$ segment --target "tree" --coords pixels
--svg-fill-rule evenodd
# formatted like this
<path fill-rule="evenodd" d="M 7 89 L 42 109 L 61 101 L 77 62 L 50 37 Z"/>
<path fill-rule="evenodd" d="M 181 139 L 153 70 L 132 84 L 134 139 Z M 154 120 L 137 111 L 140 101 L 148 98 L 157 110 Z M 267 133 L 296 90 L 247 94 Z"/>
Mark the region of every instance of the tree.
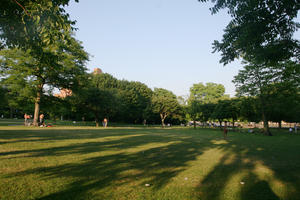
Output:
<path fill-rule="evenodd" d="M 200 120 L 205 123 L 209 120 L 213 118 L 213 116 L 212 116 L 214 111 L 217 104 L 215 103 L 208 103 L 200 105 Z"/>
<path fill-rule="evenodd" d="M 230 99 L 226 100 L 220 100 L 216 105 L 214 110 L 212 114 L 212 118 L 217 119 L 219 122 L 221 127 L 223 121 L 225 120 L 230 121 L 228 120 L 232 120 L 232 122 L 233 126 L 239 115 L 238 108 L 238 100 L 236 99 Z"/>
<path fill-rule="evenodd" d="M 120 109 L 118 113 L 117 119 L 124 122 L 133 123 L 141 123 L 145 115 L 145 111 L 150 103 L 151 98 L 152 94 L 152 90 L 142 83 L 138 82 L 123 80 L 118 80 L 109 74 L 105 74 L 93 75 L 92 81 L 94 86 L 100 89 L 112 89 L 117 90 L 118 96 L 119 96 L 119 100 L 118 104 Z"/>
<path fill-rule="evenodd" d="M 8 104 L 8 92 L 6 88 L 2 87 L 1 83 L 0 86 L 0 113 L 2 117 L 2 115 L 5 116 L 6 112 L 8 112 L 9 109 Z"/>
<path fill-rule="evenodd" d="M 176 114 L 179 111 L 180 107 L 179 103 L 178 103 L 176 95 L 175 96 L 172 92 L 165 89 L 159 88 L 155 88 L 154 91 L 151 101 L 152 110 L 160 115 L 161 121 L 163 128 L 165 125 L 165 119 L 169 116 Z"/>
<path fill-rule="evenodd" d="M 76 23 L 69 19 L 69 16 L 62 7 L 68 4 L 69 0 L 48 0 L 36 2 L 37 1 L 23 0 L 17 1 L 3 0 L 0 5 L 0 28 L 1 48 L 5 48 L 9 47 L 18 52 L 20 58 L 29 57 L 25 59 L 28 63 L 23 63 L 23 70 L 26 65 L 35 66 L 33 71 L 28 67 L 23 71 L 19 69 L 14 71 L 24 72 L 27 76 L 27 81 L 33 77 L 37 78 L 30 81 L 36 86 L 32 88 L 35 93 L 35 103 L 34 124 L 37 125 L 39 110 L 39 105 L 44 86 L 46 83 L 45 79 L 52 80 L 48 85 L 63 85 L 67 82 L 68 88 L 70 83 L 74 82 L 73 76 L 78 72 L 79 66 L 87 59 L 87 55 L 83 50 L 80 44 L 71 36 L 72 30 L 75 30 L 73 26 Z M 51 78 L 40 75 L 47 71 L 52 73 L 47 73 Z M 71 71 L 63 65 L 75 66 Z M 16 56 L 10 58 L 17 60 Z M 67 78 L 62 78 L 63 75 Z M 57 84 L 59 82 L 62 84 Z"/>
<path fill-rule="evenodd" d="M 300 121 L 299 115 L 300 117 L 300 88 L 299 88 L 292 86 L 288 83 L 282 82 L 284 83 L 278 83 L 270 85 L 267 89 L 268 89 L 269 94 L 267 97 L 267 106 L 266 111 L 268 116 L 271 121 L 276 122 L 279 124 L 279 128 L 281 128 L 281 122 L 283 121 L 298 122 Z"/>
<path fill-rule="evenodd" d="M 124 122 L 139 123 L 143 122 L 146 113 L 146 109 L 150 103 L 151 102 L 152 90 L 149 88 L 144 84 L 140 82 L 122 80 L 118 82 L 118 89 L 121 90 L 121 103 L 123 104 L 123 108 L 120 112 L 121 115 L 122 114 Z"/>
<path fill-rule="evenodd" d="M 205 86 L 202 82 L 197 84 L 193 84 L 193 85 L 190 89 L 190 95 L 188 100 L 189 104 L 193 109 L 190 111 L 196 112 L 197 110 L 197 114 L 195 113 L 193 114 L 199 119 L 203 122 L 206 123 L 210 118 L 214 110 L 215 104 L 220 100 L 229 98 L 229 96 L 224 94 L 225 92 L 225 87 L 221 84 L 211 83 L 207 83 Z M 198 106 L 197 105 L 197 109 L 194 105 L 190 104 L 193 102 L 196 101 Z"/>
<path fill-rule="evenodd" d="M 258 98 L 256 97 L 239 97 L 240 104 L 239 109 L 240 107 L 240 116 L 242 120 L 246 120 L 250 122 L 258 122 L 262 120 L 261 118 L 261 114 L 260 109 L 261 111 L 259 104 L 260 104 Z"/>
<path fill-rule="evenodd" d="M 19 0 L 17 1 L 5 0 L 0 1 L 0 47 L 17 47 L 25 49 L 34 49 L 39 47 L 41 43 L 48 44 L 53 43 L 57 40 L 64 40 L 65 36 L 69 34 L 71 30 L 75 30 L 73 26 L 76 23 L 69 19 L 69 15 L 65 11 L 63 6 L 67 6 L 70 0 L 45 0 L 41 1 L 27 0 Z"/>
<path fill-rule="evenodd" d="M 222 124 L 222 123 L 226 118 L 227 120 L 231 118 L 230 109 L 230 101 L 228 100 L 222 100 L 224 101 L 219 101 L 215 108 L 213 113 L 212 114 L 212 118 L 217 119 L 219 121 L 220 125 L 221 128 Z"/>
<path fill-rule="evenodd" d="M 105 89 L 107 90 L 102 90 L 98 88 L 92 87 L 93 88 L 88 88 L 80 94 L 79 93 L 80 96 L 84 95 L 83 103 L 86 108 L 94 114 L 96 124 L 97 128 L 99 125 L 100 119 L 105 117 L 109 118 L 113 114 L 117 104 L 116 103 L 115 99 L 117 98 L 113 95 L 115 95 L 111 90 Z"/>
<path fill-rule="evenodd" d="M 193 120 L 194 128 L 195 130 L 196 128 L 196 120 L 197 120 L 201 117 L 199 116 L 200 114 L 200 107 L 201 105 L 199 101 L 195 100 L 191 100 L 189 103 L 188 107 L 187 108 L 187 113 L 188 113 L 190 118 Z"/>
<path fill-rule="evenodd" d="M 75 114 L 80 115 L 80 118 L 85 117 L 93 117 L 89 119 L 94 119 L 98 128 L 101 119 L 106 118 L 110 120 L 114 117 L 116 113 L 119 113 L 121 105 L 120 91 L 116 88 L 113 87 L 117 86 L 117 80 L 112 76 L 108 74 L 85 74 L 79 87 L 74 91 L 72 97 L 69 97 L 69 101 L 73 104 L 73 110 Z"/>
<path fill-rule="evenodd" d="M 256 64 L 250 65 L 245 66 L 243 70 L 240 70 L 238 75 L 234 77 L 233 81 L 235 84 L 237 89 L 238 95 L 246 95 L 258 98 L 261 117 L 264 123 L 264 131 L 267 135 L 271 135 L 268 124 L 269 118 L 267 114 L 268 104 L 268 99 L 273 91 L 269 88 L 279 83 L 287 86 L 292 89 L 296 89 L 297 92 L 300 87 L 300 65 L 291 61 L 287 62 L 283 62 L 277 65 L 273 66 L 268 66 L 260 64 Z"/>
<path fill-rule="evenodd" d="M 23 50 L 15 48 L 1 50 L 0 54 L 1 58 L 0 61 L 1 69 L 1 75 L 6 85 L 10 90 L 23 91 L 24 95 L 33 98 L 35 105 L 34 120 L 34 124 L 37 125 L 40 107 L 41 98 L 44 92 L 50 91 L 54 88 L 72 88 L 76 87 L 78 77 L 84 73 L 85 69 L 84 65 L 88 58 L 87 54 L 83 49 L 80 43 L 71 36 L 69 36 L 68 42 L 62 41 L 58 41 L 40 49 L 41 50 L 40 55 L 32 54 L 32 50 Z M 21 87 L 24 90 L 20 90 Z"/>
<path fill-rule="evenodd" d="M 221 52 L 222 59 L 219 61 L 225 65 L 234 60 L 241 57 L 247 61 L 254 61 L 257 63 L 265 64 L 276 63 L 294 58 L 299 61 L 300 57 L 300 45 L 299 40 L 294 39 L 293 36 L 294 32 L 300 27 L 299 23 L 295 21 L 300 7 L 300 0 L 294 0 L 289 1 L 277 0 L 270 1 L 264 0 L 247 0 L 243 1 L 239 0 L 213 0 L 211 1 L 216 4 L 211 9 L 213 14 L 217 13 L 220 9 L 226 8 L 232 19 L 227 26 L 221 42 L 215 40 L 213 44 L 214 51 Z M 202 2 L 206 2 L 210 0 L 198 0 Z"/>
<path fill-rule="evenodd" d="M 196 100 L 200 102 L 202 104 L 211 103 L 215 103 L 219 100 L 223 98 L 227 98 L 229 96 L 224 95 L 225 91 L 225 89 L 223 85 L 221 84 L 211 83 L 207 83 L 205 86 L 203 83 L 199 83 L 197 84 L 193 84 L 193 85 L 190 89 L 190 95 L 189 100 Z"/>
<path fill-rule="evenodd" d="M 264 130 L 265 134 L 270 135 L 272 135 L 270 131 L 269 130 L 269 124 L 268 126 L 269 119 L 267 118 L 266 111 L 266 101 L 267 91 L 265 88 L 273 82 L 276 81 L 273 79 L 276 72 L 277 71 L 272 71 L 267 68 L 267 67 L 260 65 L 249 65 L 244 67 L 244 70 L 240 70 L 238 75 L 234 77 L 233 83 L 234 82 L 235 84 L 237 89 L 238 95 L 244 95 L 244 94 L 252 96 L 257 96 L 259 99 L 262 117 L 262 118 L 264 125 Z"/>

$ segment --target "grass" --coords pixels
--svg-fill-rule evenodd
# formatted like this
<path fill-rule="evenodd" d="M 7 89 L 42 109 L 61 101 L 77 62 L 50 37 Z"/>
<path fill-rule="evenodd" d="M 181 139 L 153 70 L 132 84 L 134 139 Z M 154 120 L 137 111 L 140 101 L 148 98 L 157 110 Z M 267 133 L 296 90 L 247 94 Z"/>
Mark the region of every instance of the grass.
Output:
<path fill-rule="evenodd" d="M 192 199 L 211 200 L 217 199 L 224 200 L 253 200 L 257 199 L 267 200 L 286 199 L 295 200 L 300 199 L 300 135 L 289 135 L 285 133 L 275 132 L 275 136 L 251 135 L 247 133 L 236 133 L 230 132 L 227 140 L 223 139 L 221 131 L 208 129 L 170 128 L 163 129 L 159 128 L 127 127 L 102 128 L 86 127 L 63 127 L 37 128 L 18 126 L 0 126 L 0 200 L 44 199 L 136 199 L 175 200 Z"/>

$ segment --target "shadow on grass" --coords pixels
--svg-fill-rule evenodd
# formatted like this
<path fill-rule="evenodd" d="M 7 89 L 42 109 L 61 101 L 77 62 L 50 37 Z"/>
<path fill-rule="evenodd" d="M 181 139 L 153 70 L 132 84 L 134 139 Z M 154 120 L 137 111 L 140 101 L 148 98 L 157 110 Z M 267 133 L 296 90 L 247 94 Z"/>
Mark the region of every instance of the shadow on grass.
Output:
<path fill-rule="evenodd" d="M 224 155 L 217 164 L 205 177 L 196 188 L 199 198 L 205 200 L 224 199 L 224 190 L 228 190 L 227 185 L 234 175 L 246 170 L 242 180 L 237 180 L 237 199 L 249 200 L 258 199 L 279 199 L 270 186 L 268 181 L 260 179 L 253 173 L 256 161 L 260 161 L 267 167 L 273 171 L 276 178 L 295 187 L 295 192 L 287 195 L 287 199 L 296 199 L 299 194 L 299 167 L 299 161 L 294 162 L 295 171 L 291 172 L 285 167 L 289 164 L 274 160 L 273 156 L 277 154 L 280 158 L 284 158 L 284 149 L 270 149 L 266 151 L 256 150 L 271 148 L 272 144 L 264 145 L 265 138 L 257 144 L 256 139 L 252 141 L 245 137 L 241 139 L 233 138 L 224 143 L 218 143 L 214 141 L 222 141 L 221 133 L 217 132 L 210 135 L 196 135 L 197 131 L 189 130 L 188 134 L 180 134 L 183 130 L 128 129 L 98 130 L 82 129 L 80 130 L 66 130 L 52 132 L 47 130 L 12 132 L 0 133 L 0 139 L 14 138 L 16 142 L 26 142 L 30 141 L 49 142 L 73 139 L 96 139 L 117 136 L 106 141 L 87 142 L 65 146 L 42 149 L 2 152 L 0 156 L 20 155 L 25 154 L 30 157 L 51 156 L 61 156 L 70 154 L 81 155 L 114 150 L 111 154 L 84 158 L 82 162 L 68 163 L 51 167 L 43 167 L 26 170 L 19 173 L 9 174 L 10 177 L 31 175 L 36 174 L 47 179 L 59 177 L 74 178 L 73 182 L 66 186 L 64 190 L 39 198 L 44 199 L 77 199 L 92 198 L 90 192 L 110 187 L 114 188 L 124 185 L 136 184 L 143 185 L 147 182 L 151 184 L 151 190 L 156 191 L 162 188 L 181 172 L 188 168 L 188 162 L 193 161 L 206 150 L 214 148 L 224 151 Z M 161 145 L 156 147 L 139 148 L 153 143 Z M 109 199 L 109 194 L 102 193 L 101 199 Z M 288 146 L 299 154 L 297 146 Z M 287 159 L 295 160 L 297 154 Z M 130 148 L 138 148 L 131 153 Z M 245 180 L 245 185 L 238 185 Z M 134 188 L 139 185 L 130 185 Z M 120 136 L 128 136 L 123 138 Z"/>
<path fill-rule="evenodd" d="M 270 200 L 289 199 L 291 200 L 300 199 L 300 150 L 297 144 L 298 139 L 294 141 L 290 138 L 290 142 L 286 143 L 282 140 L 286 136 L 276 139 L 263 136 L 259 136 L 247 137 L 247 134 L 243 140 L 232 140 L 227 144 L 217 144 L 218 148 L 223 150 L 225 153 L 218 163 L 205 177 L 199 184 L 196 190 L 199 194 L 199 199 L 204 200 L 216 200 L 229 199 L 254 200 Z M 276 190 L 281 190 L 281 197 L 277 196 L 274 190 L 276 186 Z M 234 198 L 227 195 L 233 191 L 236 195 Z M 273 189 L 269 184 L 274 184 Z M 259 178 L 257 172 L 261 173 Z M 251 139 L 255 138 L 256 143 Z M 283 143 L 283 145 L 278 145 L 279 143 Z M 240 176 L 235 176 L 239 174 L 243 174 Z"/>

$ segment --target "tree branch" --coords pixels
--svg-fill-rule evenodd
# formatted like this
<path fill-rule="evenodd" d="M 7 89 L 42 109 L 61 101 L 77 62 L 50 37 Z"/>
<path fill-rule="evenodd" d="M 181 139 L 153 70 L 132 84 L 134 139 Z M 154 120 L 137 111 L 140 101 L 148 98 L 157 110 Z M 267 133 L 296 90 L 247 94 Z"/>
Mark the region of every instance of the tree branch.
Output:
<path fill-rule="evenodd" d="M 26 16 L 27 14 L 30 18 L 31 16 L 23 6 L 16 0 L 14 0 L 24 11 L 26 14 Z"/>

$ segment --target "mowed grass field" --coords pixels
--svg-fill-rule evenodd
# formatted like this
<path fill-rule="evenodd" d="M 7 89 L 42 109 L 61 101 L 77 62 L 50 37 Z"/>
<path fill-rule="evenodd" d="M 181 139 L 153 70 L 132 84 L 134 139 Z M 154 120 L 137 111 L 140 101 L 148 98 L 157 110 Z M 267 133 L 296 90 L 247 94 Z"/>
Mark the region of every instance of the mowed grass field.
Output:
<path fill-rule="evenodd" d="M 287 131 L 277 132 L 272 137 L 242 133 L 229 132 L 227 140 L 223 139 L 222 132 L 218 130 L 179 128 L 117 128 L 67 127 L 35 128 L 18 126 L 0 126 L 0 200 L 55 199 L 119 199 L 191 200 L 195 199 L 212 200 L 216 199 L 223 200 L 267 200 L 286 199 L 295 200 L 300 199 L 300 135 L 289 135 Z"/>

